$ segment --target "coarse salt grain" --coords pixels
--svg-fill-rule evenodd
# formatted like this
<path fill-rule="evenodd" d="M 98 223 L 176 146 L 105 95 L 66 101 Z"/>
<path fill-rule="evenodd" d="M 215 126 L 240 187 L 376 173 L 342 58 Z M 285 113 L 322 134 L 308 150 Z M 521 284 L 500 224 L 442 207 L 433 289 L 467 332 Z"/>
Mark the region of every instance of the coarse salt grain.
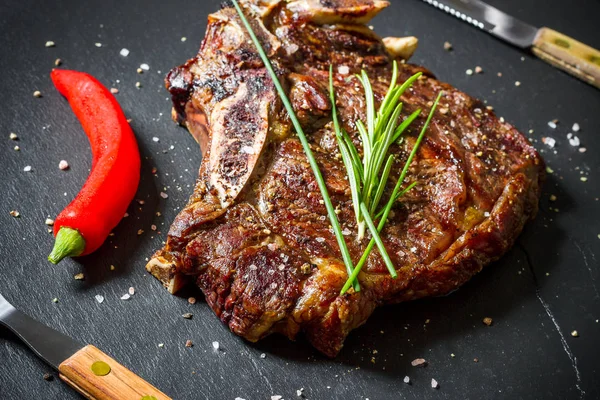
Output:
<path fill-rule="evenodd" d="M 53 41 L 48 41 L 45 43 L 45 47 L 50 48 L 48 47 L 53 47 L 55 46 L 55 42 Z"/>
<path fill-rule="evenodd" d="M 548 124 L 549 127 L 553 129 L 556 129 L 557 127 L 557 126 L 556 122 L 552 121 L 549 121 Z"/>
<path fill-rule="evenodd" d="M 130 53 L 130 52 L 127 48 L 123 48 L 121 49 L 119 54 L 124 57 L 127 57 Z"/>
<path fill-rule="evenodd" d="M 154 137 L 151 139 L 155 142 L 159 142 L 161 140 L 157 137 Z"/>
<path fill-rule="evenodd" d="M 18 140 L 18 136 L 14 133 L 11 132 L 9 136 L 10 139 L 13 140 Z"/>
<path fill-rule="evenodd" d="M 521 82 L 520 81 L 516 81 L 515 84 L 515 86 L 519 87 L 521 84 Z"/>
<path fill-rule="evenodd" d="M 41 92 L 37 90 L 33 92 L 33 96 L 36 98 L 41 98 L 42 96 Z"/>
<path fill-rule="evenodd" d="M 144 63 L 143 62 L 140 66 L 141 69 L 145 71 L 148 71 L 150 68 L 148 64 Z"/>
<path fill-rule="evenodd" d="M 104 300 L 104 296 L 98 294 L 94 296 L 97 302 L 101 304 Z"/>
<path fill-rule="evenodd" d="M 471 69 L 467 69 L 466 72 L 467 75 L 473 75 L 473 70 Z"/>
<path fill-rule="evenodd" d="M 421 358 L 418 358 L 411 361 L 411 365 L 414 367 L 425 366 L 427 363 L 425 359 Z"/>
<path fill-rule="evenodd" d="M 580 129 L 580 127 L 578 123 L 574 123 L 572 127 L 572 129 L 574 132 L 578 132 Z"/>
<path fill-rule="evenodd" d="M 574 337 L 578 337 L 579 335 L 577 330 L 573 330 L 571 333 L 571 336 Z"/>
<path fill-rule="evenodd" d="M 128 294 L 125 294 L 119 299 L 124 300 L 128 300 L 132 297 Z"/>
<path fill-rule="evenodd" d="M 551 137 L 544 137 L 543 139 L 542 137 L 542 142 L 547 146 L 550 148 L 554 148 L 556 143 L 555 139 L 554 139 Z"/>
<path fill-rule="evenodd" d="M 53 225 L 55 221 L 52 219 L 48 218 L 45 220 L 45 224 L 49 226 L 52 226 Z"/>
<path fill-rule="evenodd" d="M 14 146 L 14 150 L 17 151 L 21 150 L 19 149 L 21 148 L 17 145 L 18 146 Z"/>
<path fill-rule="evenodd" d="M 69 165 L 67 161 L 65 160 L 61 160 L 58 165 L 59 169 L 61 170 L 65 170 L 69 168 Z"/>
<path fill-rule="evenodd" d="M 436 380 L 432 378 L 431 382 L 431 386 L 433 389 L 437 389 L 439 386 L 438 382 Z"/>
<path fill-rule="evenodd" d="M 284 398 L 280 395 L 273 395 L 272 397 L 271 395 L 271 400 L 281 400 Z"/>
<path fill-rule="evenodd" d="M 110 91 L 112 94 L 118 94 L 119 92 L 120 91 L 116 88 L 111 88 Z"/>
<path fill-rule="evenodd" d="M 220 345 L 218 341 L 213 341 L 212 344 L 213 349 L 215 350 L 219 350 Z"/>
<path fill-rule="evenodd" d="M 325 238 L 321 237 L 317 237 L 315 240 L 320 243 L 321 243 L 325 242 Z"/>
<path fill-rule="evenodd" d="M 571 146 L 578 147 L 581 143 L 580 144 L 580 139 L 576 136 L 572 136 L 574 137 L 569 138 L 569 143 Z"/>
<path fill-rule="evenodd" d="M 181 40 L 183 42 L 185 42 L 187 39 L 187 37 L 182 37 Z"/>
<path fill-rule="evenodd" d="M 28 172 L 32 171 L 32 167 L 28 165 L 29 166 L 25 166 L 23 170 L 24 172 Z"/>
<path fill-rule="evenodd" d="M 476 66 L 474 72 L 477 74 L 481 74 L 483 71 L 482 67 L 478 66 Z"/>
<path fill-rule="evenodd" d="M 453 49 L 453 47 L 451 43 L 447 41 L 443 44 L 444 50 L 449 51 Z"/>
<path fill-rule="evenodd" d="M 102 47 L 102 44 L 98 42 L 97 43 L 96 41 L 95 46 L 99 48 Z"/>
<path fill-rule="evenodd" d="M 344 65 L 338 67 L 338 72 L 341 74 L 345 75 L 349 74 L 350 70 L 348 66 Z"/>
<path fill-rule="evenodd" d="M 156 231 L 157 230 L 157 226 L 153 224 L 152 226 L 151 224 L 151 230 Z"/>
<path fill-rule="evenodd" d="M 168 194 L 164 192 L 160 192 L 160 197 L 164 198 L 162 199 L 166 199 L 168 198 Z"/>
<path fill-rule="evenodd" d="M 133 296 L 135 293 L 135 288 L 133 287 L 129 287 L 128 292 L 129 294 Z"/>
<path fill-rule="evenodd" d="M 405 376 L 403 381 L 404 381 L 405 384 L 409 384 L 410 383 L 410 379 L 409 376 Z"/>
<path fill-rule="evenodd" d="M 9 214 L 13 217 L 17 218 L 21 215 L 20 214 L 18 211 L 14 210 L 10 211 Z"/>
<path fill-rule="evenodd" d="M 141 83 L 140 82 L 136 82 L 135 84 L 136 88 L 141 88 Z"/>
<path fill-rule="evenodd" d="M 266 358 L 266 354 L 264 353 L 263 352 L 260 356 L 261 359 L 265 359 Z"/>

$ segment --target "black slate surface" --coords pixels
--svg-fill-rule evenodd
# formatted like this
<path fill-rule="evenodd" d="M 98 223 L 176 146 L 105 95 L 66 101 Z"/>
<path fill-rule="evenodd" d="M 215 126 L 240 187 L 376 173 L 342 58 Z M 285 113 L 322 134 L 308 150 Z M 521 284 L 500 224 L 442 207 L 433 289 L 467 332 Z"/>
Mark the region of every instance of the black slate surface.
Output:
<path fill-rule="evenodd" d="M 144 269 L 145 261 L 164 239 L 168 226 L 190 193 L 201 157 L 195 141 L 170 121 L 170 103 L 161 84 L 166 71 L 195 54 L 204 33 L 206 16 L 218 7 L 219 0 L 40 1 L 2 0 L 0 4 L 0 92 L 3 100 L 0 109 L 0 276 L 0 292 L 19 308 L 47 324 L 82 341 L 95 344 L 176 399 L 270 399 L 273 394 L 292 400 L 301 387 L 307 399 L 600 399 L 600 295 L 600 181 L 600 91 L 578 81 L 532 57 L 416 0 L 397 1 L 373 23 L 377 32 L 384 35 L 417 35 L 421 46 L 412 61 L 427 66 L 441 78 L 494 106 L 496 111 L 534 140 L 552 170 L 545 187 L 538 219 L 528 225 L 512 251 L 450 296 L 376 310 L 368 324 L 352 333 L 338 359 L 329 360 L 316 353 L 301 337 L 296 344 L 275 336 L 251 345 L 228 332 L 194 291 L 173 298 Z M 54 216 L 76 195 L 90 168 L 88 143 L 66 101 L 54 90 L 48 75 L 56 58 L 62 58 L 64 67 L 87 71 L 120 92 L 117 97 L 135 129 L 144 159 L 141 185 L 136 198 L 145 200 L 145 205 L 131 204 L 129 215 L 115 230 L 115 235 L 94 255 L 52 266 L 45 260 L 53 242 L 43 220 Z M 0 329 L 0 399 L 76 399 L 80 396 L 59 381 L 46 382 L 41 376 L 50 370 L 8 332 Z M 548 25 L 600 49 L 600 4 L 597 0 L 549 1 L 496 0 L 491 3 L 538 26 Z M 566 136 L 575 121 L 582 126 L 578 135 L 585 153 L 569 145 Z M 409 362 L 420 356 L 430 363 L 424 368 L 412 368 Z M 557 139 L 553 151 L 540 141 L 545 135 Z M 137 291 L 130 301 L 119 300 L 131 285 Z M 484 74 L 469 76 L 464 71 L 482 66 Z M 151 69 L 139 76 L 135 69 L 147 62 Z M 59 160 L 68 160 L 70 171 L 58 170 Z M 187 295 L 198 296 L 198 304 L 188 305 Z M 558 129 L 548 128 L 547 121 L 559 119 Z M 495 320 L 490 328 L 481 323 L 484 316 Z M 454 44 L 452 53 L 443 50 L 445 40 Z M 75 281 L 73 275 L 84 272 L 86 281 Z M 118 55 L 122 47 L 132 51 L 128 57 Z M 433 377 L 441 384 L 438 390 L 430 388 Z M 56 42 L 54 49 L 43 46 L 48 39 Z M 10 210 L 19 210 L 21 218 L 10 217 Z M 213 351 L 212 341 L 220 342 L 220 352 Z M 9 140 L 10 131 L 18 134 L 19 141 Z M 94 298 L 97 293 L 106 298 L 101 305 Z M 180 317 L 184 313 L 194 313 L 191 321 Z M 195 344 L 191 349 L 183 346 L 188 338 Z M 43 98 L 33 98 L 34 90 L 41 90 Z M 412 384 L 402 383 L 408 374 Z M 33 172 L 22 171 L 29 164 Z"/>

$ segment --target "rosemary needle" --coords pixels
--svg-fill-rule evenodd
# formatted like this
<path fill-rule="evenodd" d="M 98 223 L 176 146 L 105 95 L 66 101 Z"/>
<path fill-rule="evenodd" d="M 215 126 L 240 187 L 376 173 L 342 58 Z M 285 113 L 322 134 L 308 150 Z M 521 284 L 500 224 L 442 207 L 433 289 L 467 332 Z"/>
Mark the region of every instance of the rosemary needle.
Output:
<path fill-rule="evenodd" d="M 354 269 L 351 257 L 332 203 L 324 180 L 316 160 L 311 150 L 305 134 L 289 100 L 281 84 L 265 51 L 244 14 L 237 0 L 231 0 L 234 6 L 250 36 L 276 88 L 280 98 L 286 109 L 302 145 L 309 162 L 322 195 L 326 209 L 338 243 L 348 275 L 352 275 Z M 356 292 L 361 291 L 357 280 L 356 279 L 353 285 Z"/>

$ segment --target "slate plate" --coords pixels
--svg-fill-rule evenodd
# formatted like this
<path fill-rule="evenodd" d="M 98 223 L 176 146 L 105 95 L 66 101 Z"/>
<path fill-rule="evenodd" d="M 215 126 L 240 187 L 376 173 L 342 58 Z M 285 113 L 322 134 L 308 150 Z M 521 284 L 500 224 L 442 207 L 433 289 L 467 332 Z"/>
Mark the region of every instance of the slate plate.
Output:
<path fill-rule="evenodd" d="M 338 359 L 329 360 L 316 353 L 301 337 L 295 344 L 274 336 L 253 346 L 229 333 L 195 291 L 174 298 L 143 270 L 145 261 L 164 239 L 169 224 L 190 193 L 201 158 L 196 143 L 170 120 L 170 103 L 161 84 L 166 71 L 195 54 L 203 37 L 207 14 L 218 7 L 218 0 L 53 1 L 7 0 L 0 1 L 0 35 L 3 39 L 0 60 L 0 159 L 2 170 L 0 185 L 0 292 L 21 309 L 40 320 L 87 343 L 93 343 L 177 399 L 268 399 L 275 394 L 291 400 L 301 387 L 307 399 L 388 399 L 392 398 L 555 399 L 599 398 L 600 319 L 600 223 L 600 158 L 600 92 L 507 45 L 416 0 L 397 1 L 373 23 L 380 35 L 417 35 L 421 45 L 413 61 L 427 66 L 444 80 L 492 104 L 498 113 L 527 134 L 542 151 L 551 169 L 537 220 L 529 224 L 514 249 L 454 294 L 378 310 L 365 326 L 352 333 Z M 76 195 L 91 166 L 87 141 L 65 100 L 52 87 L 48 74 L 58 56 L 66 67 L 91 72 L 108 86 L 120 89 L 118 97 L 136 132 L 144 158 L 141 185 L 137 196 L 145 205 L 133 204 L 111 240 L 94 255 L 53 266 L 44 260 L 53 242 L 43 220 L 56 214 Z M 5 330 L 0 331 L 0 399 L 75 399 L 79 396 L 59 381 L 47 382 L 41 378 L 49 369 Z M 600 15 L 599 1 L 546 1 L 542 10 L 537 1 L 497 0 L 492 3 L 538 26 L 548 25 L 600 49 L 600 34 L 595 16 Z M 587 152 L 581 153 L 565 139 L 575 121 L 583 128 L 578 134 Z M 412 368 L 409 362 L 419 356 L 429 360 L 426 368 Z M 540 142 L 545 135 L 557 139 L 556 149 L 550 150 Z M 485 73 L 468 77 L 464 70 L 480 65 Z M 130 301 L 119 300 L 132 285 L 137 291 Z M 138 76 L 136 70 L 141 63 L 149 63 L 150 71 Z M 71 163 L 69 172 L 57 169 L 61 158 Z M 554 131 L 546 123 L 556 117 L 561 122 Z M 452 53 L 442 50 L 445 40 L 454 44 Z M 495 320 L 490 328 L 481 323 L 484 316 Z M 187 295 L 200 298 L 196 305 L 188 304 Z M 437 391 L 430 387 L 432 377 L 441 384 Z M 85 273 L 85 282 L 72 279 L 79 272 Z M 93 299 L 97 293 L 106 297 L 101 305 Z M 9 132 L 18 133 L 18 142 L 9 141 Z M 55 48 L 44 48 L 46 40 L 55 40 Z M 132 51 L 128 57 L 118 55 L 123 47 Z M 211 342 L 219 341 L 221 350 L 214 353 Z M 22 213 L 19 219 L 9 216 L 12 209 Z M 43 98 L 33 98 L 33 90 L 41 90 Z M 187 312 L 195 314 L 190 321 L 180 316 Z M 192 349 L 183 346 L 188 338 L 194 342 Z M 402 383 L 407 374 L 413 384 Z M 578 339 L 569 334 L 576 328 Z M 33 172 L 22 171 L 29 164 Z"/>

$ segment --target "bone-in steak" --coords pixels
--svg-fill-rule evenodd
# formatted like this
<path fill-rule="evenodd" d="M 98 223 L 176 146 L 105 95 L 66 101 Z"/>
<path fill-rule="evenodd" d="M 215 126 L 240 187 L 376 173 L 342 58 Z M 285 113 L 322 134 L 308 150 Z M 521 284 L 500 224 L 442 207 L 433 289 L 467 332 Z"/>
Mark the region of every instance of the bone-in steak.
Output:
<path fill-rule="evenodd" d="M 438 80 L 422 67 L 401 63 L 402 81 L 418 71 L 425 73 L 403 97 L 405 117 L 418 108 L 424 109 L 402 143 L 392 148 L 400 160 L 391 173 L 394 181 L 411 149 L 438 92 L 445 92 L 405 182 L 419 183 L 396 206 L 381 236 L 399 275 L 392 280 L 375 248 L 359 277 L 362 291 L 339 294 L 348 277 L 312 171 L 271 80 L 232 5 L 225 3 L 222 9 L 209 17 L 207 33 L 197 56 L 169 73 L 166 84 L 174 100 L 174 118 L 189 129 L 202 147 L 203 159 L 195 188 L 189 202 L 172 224 L 166 245 L 154 255 L 146 268 L 174 293 L 187 282 L 199 285 L 213 311 L 235 333 L 254 342 L 275 331 L 294 338 L 301 330 L 317 349 L 330 356 L 338 354 L 349 331 L 364 323 L 377 306 L 429 296 L 443 295 L 457 288 L 511 247 L 527 220 L 535 216 L 544 172 L 543 161 L 528 141 L 514 127 L 498 119 L 483 103 Z M 334 64 L 336 95 L 343 125 L 360 149 L 355 121 L 365 119 L 364 90 L 354 75 L 364 68 L 372 79 L 377 100 L 381 100 L 389 85 L 393 59 L 406 57 L 406 39 L 381 38 L 363 24 L 389 3 L 375 0 L 241 0 L 253 27 L 267 51 L 301 121 L 323 173 L 354 261 L 358 260 L 369 239 L 357 243 L 355 219 L 349 189 L 333 131 L 327 88 L 329 65 Z"/>

